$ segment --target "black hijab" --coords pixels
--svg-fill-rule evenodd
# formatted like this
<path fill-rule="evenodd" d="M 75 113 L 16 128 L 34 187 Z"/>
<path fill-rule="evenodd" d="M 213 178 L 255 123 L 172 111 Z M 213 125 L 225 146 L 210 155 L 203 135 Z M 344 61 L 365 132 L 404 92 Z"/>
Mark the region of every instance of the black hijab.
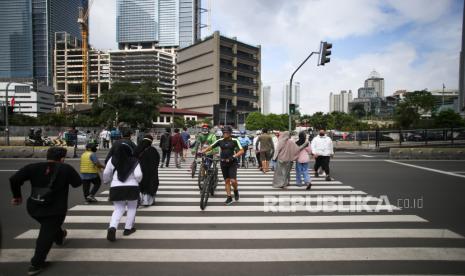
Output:
<path fill-rule="evenodd" d="M 139 161 L 140 166 L 142 171 L 143 177 L 139 185 L 141 193 L 146 194 L 153 196 L 156 194 L 158 187 L 159 183 L 158 172 L 158 168 L 160 157 L 158 152 L 152 145 L 153 139 L 151 135 L 146 135 L 139 145 L 136 147 L 134 155 Z"/>
<path fill-rule="evenodd" d="M 298 137 L 298 141 L 296 141 L 297 146 L 299 146 L 299 147 L 303 145 L 306 141 L 306 135 L 305 131 L 301 131 L 300 133 L 299 131 Z"/>
<path fill-rule="evenodd" d="M 125 182 L 130 175 L 134 170 L 138 163 L 137 159 L 133 155 L 133 151 L 130 145 L 123 141 L 116 149 L 111 161 L 117 172 L 118 178 L 121 182 Z"/>

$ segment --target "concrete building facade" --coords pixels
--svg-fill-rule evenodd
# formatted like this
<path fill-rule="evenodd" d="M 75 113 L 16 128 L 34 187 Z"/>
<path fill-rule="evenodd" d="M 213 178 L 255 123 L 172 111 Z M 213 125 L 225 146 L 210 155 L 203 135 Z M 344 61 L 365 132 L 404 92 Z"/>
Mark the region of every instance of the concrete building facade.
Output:
<path fill-rule="evenodd" d="M 332 112 L 342 112 L 349 113 L 349 102 L 353 100 L 353 97 L 351 89 L 347 92 L 346 90 L 341 90 L 340 94 L 336 94 L 330 93 L 330 102 L 329 111 Z"/>
<path fill-rule="evenodd" d="M 377 97 L 384 97 L 384 86 L 385 88 L 384 82 L 384 78 L 380 77 L 379 73 L 377 71 L 373 70 L 370 74 L 369 78 L 365 80 L 364 87 L 365 88 L 374 88 L 375 92 Z"/>
<path fill-rule="evenodd" d="M 267 115 L 271 113 L 271 86 L 264 86 L 262 89 L 262 93 L 260 98 L 261 106 L 261 110 L 262 114 Z"/>
<path fill-rule="evenodd" d="M 65 32 L 55 33 L 54 68 L 53 86 L 55 91 L 56 107 L 59 110 L 66 109 L 75 104 L 80 104 L 83 102 L 82 87 L 82 81 L 83 77 L 82 72 L 82 53 L 81 42 L 76 38 Z M 89 49 L 89 102 L 96 100 L 103 92 L 108 91 L 110 82 L 110 57 L 108 52 L 93 49 Z"/>
<path fill-rule="evenodd" d="M 261 76 L 261 47 L 243 43 L 234 38 L 228 38 L 222 35 L 217 31 L 211 36 L 206 38 L 202 41 L 178 51 L 177 72 L 178 76 L 177 97 L 180 108 L 184 108 L 199 112 L 213 114 L 213 121 L 216 126 L 224 123 L 238 126 L 243 124 L 248 113 L 259 110 L 260 106 Z"/>
<path fill-rule="evenodd" d="M 145 80 L 150 79 L 158 83 L 158 90 L 161 94 L 164 100 L 166 105 L 177 107 L 176 98 L 176 54 L 174 52 L 168 52 L 164 50 L 152 48 L 153 49 L 140 49 L 110 51 L 110 83 L 125 81 L 133 83 L 140 83 Z"/>
<path fill-rule="evenodd" d="M 296 109 L 298 109 L 300 105 L 300 88 L 301 90 L 300 82 L 293 82 L 292 95 L 292 99 L 291 104 L 295 104 L 296 105 Z M 289 110 L 289 94 L 290 90 L 289 87 L 290 87 L 289 83 L 286 83 L 283 89 L 283 94 L 282 92 L 283 97 L 282 104 L 283 102 L 282 110 L 283 114 L 288 114 Z"/>
<path fill-rule="evenodd" d="M 8 89 L 8 100 L 10 105 L 14 97 L 13 113 L 16 113 L 36 117 L 42 113 L 49 113 L 54 111 L 54 95 L 53 90 L 51 87 L 39 84 L 34 86 L 32 83 L 11 83 Z M 0 99 L 3 109 L 5 100 L 7 83 L 0 83 Z"/>

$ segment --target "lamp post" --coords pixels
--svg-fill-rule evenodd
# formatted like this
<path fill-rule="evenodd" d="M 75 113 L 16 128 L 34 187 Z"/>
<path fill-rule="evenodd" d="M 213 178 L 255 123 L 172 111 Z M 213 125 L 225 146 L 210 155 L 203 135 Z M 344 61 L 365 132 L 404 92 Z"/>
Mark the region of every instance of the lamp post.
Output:
<path fill-rule="evenodd" d="M 228 101 L 230 100 L 226 99 L 225 106 L 225 113 L 224 126 L 228 125 L 227 124 L 227 115 Z"/>
<path fill-rule="evenodd" d="M 5 94 L 5 133 L 6 143 L 8 147 L 10 144 L 9 134 L 9 130 L 8 105 L 9 105 L 8 98 L 8 93 L 9 87 L 12 83 L 13 82 L 8 82 L 6 87 Z"/>

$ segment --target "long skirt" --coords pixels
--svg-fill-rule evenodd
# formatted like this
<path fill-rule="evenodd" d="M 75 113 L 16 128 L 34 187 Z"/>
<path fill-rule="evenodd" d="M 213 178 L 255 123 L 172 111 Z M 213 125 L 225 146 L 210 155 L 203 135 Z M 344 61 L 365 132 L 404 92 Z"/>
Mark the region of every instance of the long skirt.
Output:
<path fill-rule="evenodd" d="M 274 172 L 273 179 L 273 187 L 276 188 L 282 188 L 289 185 L 290 176 L 290 172 L 292 167 L 292 162 L 290 161 L 281 161 L 277 160 L 276 165 Z"/>

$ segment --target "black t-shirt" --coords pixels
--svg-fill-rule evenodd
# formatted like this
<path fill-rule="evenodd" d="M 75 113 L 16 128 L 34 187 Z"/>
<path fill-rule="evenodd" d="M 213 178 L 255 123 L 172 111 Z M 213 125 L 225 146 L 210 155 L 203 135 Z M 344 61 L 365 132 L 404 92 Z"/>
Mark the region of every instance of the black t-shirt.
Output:
<path fill-rule="evenodd" d="M 221 148 L 221 152 L 220 155 L 221 159 L 232 159 L 234 154 L 242 149 L 239 140 L 235 139 L 236 138 L 226 139 L 223 138 L 216 141 L 210 147 L 215 148 L 219 146 Z"/>
<path fill-rule="evenodd" d="M 30 215 L 34 217 L 40 217 L 66 214 L 68 208 L 67 204 L 68 200 L 69 185 L 76 187 L 81 186 L 81 179 L 79 174 L 73 167 L 68 164 L 61 163 L 56 179 L 51 188 L 53 192 L 52 196 L 51 203 L 45 206 L 38 204 L 31 200 L 27 200 L 27 209 Z M 21 192 L 21 187 L 26 181 L 30 181 L 32 187 L 47 187 L 58 163 L 52 162 L 42 162 L 27 165 L 14 174 L 10 179 L 10 185 L 14 198 L 22 197 Z"/>

